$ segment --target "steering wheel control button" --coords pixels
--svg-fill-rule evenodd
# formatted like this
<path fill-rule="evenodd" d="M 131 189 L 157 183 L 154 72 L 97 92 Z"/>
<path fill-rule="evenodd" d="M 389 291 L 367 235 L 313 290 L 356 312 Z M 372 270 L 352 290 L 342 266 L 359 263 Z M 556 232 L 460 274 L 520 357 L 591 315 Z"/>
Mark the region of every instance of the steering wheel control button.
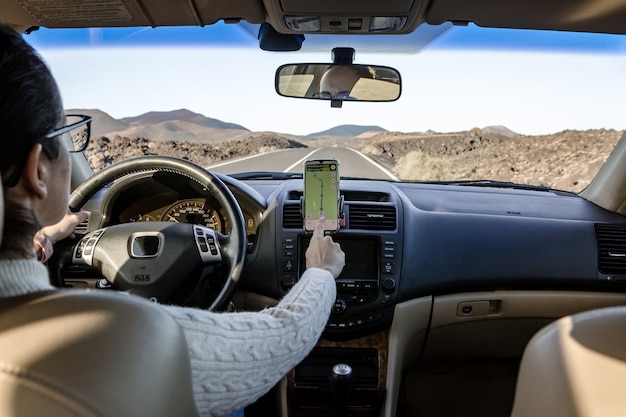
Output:
<path fill-rule="evenodd" d="M 203 238 L 202 236 L 197 238 L 197 242 L 199 246 L 201 252 L 208 252 L 209 250 L 208 246 L 204 237 Z"/>
<path fill-rule="evenodd" d="M 95 246 L 95 239 L 90 239 L 86 244 L 84 248 L 83 253 L 84 255 L 88 256 L 92 255 L 94 246 Z"/>
<path fill-rule="evenodd" d="M 207 240 L 209 249 L 212 255 L 217 255 L 217 248 L 215 238 L 212 236 L 207 236 Z"/>
<path fill-rule="evenodd" d="M 86 265 L 93 266 L 93 254 L 98 241 L 107 229 L 100 229 L 89 233 L 84 236 L 78 245 L 76 245 L 72 258 L 72 263 L 79 265 L 81 264 Z"/>
<path fill-rule="evenodd" d="M 217 243 L 216 232 L 212 229 L 202 226 L 194 226 L 193 229 L 195 240 L 199 253 L 204 263 L 218 262 L 221 261 L 221 255 Z"/>

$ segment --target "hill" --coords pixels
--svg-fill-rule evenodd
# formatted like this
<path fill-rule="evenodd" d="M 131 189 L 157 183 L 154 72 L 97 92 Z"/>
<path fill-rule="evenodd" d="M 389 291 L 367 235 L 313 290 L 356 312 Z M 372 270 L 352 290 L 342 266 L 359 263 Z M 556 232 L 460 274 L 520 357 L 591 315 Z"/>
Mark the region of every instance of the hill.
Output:
<path fill-rule="evenodd" d="M 309 134 L 308 136 L 312 137 L 329 136 L 351 137 L 355 137 L 367 132 L 387 132 L 387 130 L 382 128 L 378 126 L 371 126 L 349 125 L 340 125 L 324 131 Z"/>
<path fill-rule="evenodd" d="M 119 122 L 135 126 L 147 124 L 158 124 L 168 122 L 185 122 L 209 128 L 224 129 L 249 130 L 238 124 L 224 122 L 220 120 L 207 117 L 198 113 L 192 112 L 186 109 L 180 109 L 166 112 L 159 112 L 155 111 L 146 113 L 138 116 L 122 118 Z"/>
<path fill-rule="evenodd" d="M 248 129 L 240 125 L 206 117 L 202 115 L 185 109 L 163 112 L 149 112 L 138 116 L 115 119 L 103 111 L 97 110 L 72 109 L 65 112 L 82 113 L 94 117 L 92 124 L 92 137 L 105 136 L 109 138 L 119 137 L 136 138 L 148 138 L 154 141 L 181 141 L 193 143 L 216 143 L 231 139 L 246 133 L 251 133 Z"/>
<path fill-rule="evenodd" d="M 130 127 L 125 123 L 116 119 L 103 111 L 96 109 L 65 109 L 66 114 L 84 114 L 92 117 L 93 119 L 91 126 L 91 136 L 94 137 L 107 135 L 109 132 L 122 131 Z"/>

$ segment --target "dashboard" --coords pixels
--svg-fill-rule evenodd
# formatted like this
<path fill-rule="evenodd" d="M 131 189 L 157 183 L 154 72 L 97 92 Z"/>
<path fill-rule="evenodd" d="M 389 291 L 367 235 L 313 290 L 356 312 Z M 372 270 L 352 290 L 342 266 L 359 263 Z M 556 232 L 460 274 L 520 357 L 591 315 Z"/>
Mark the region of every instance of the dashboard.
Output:
<path fill-rule="evenodd" d="M 623 255 L 626 238 L 626 217 L 598 207 L 579 196 L 564 193 L 479 187 L 342 179 L 341 192 L 344 199 L 344 219 L 341 229 L 332 235 L 346 253 L 346 265 L 336 281 L 337 297 L 320 341 L 310 355 L 287 378 L 292 407 L 310 411 L 327 401 L 327 374 L 318 373 L 336 363 L 348 363 L 360 372 L 350 406 L 377 416 L 385 406 L 385 415 L 394 415 L 403 382 L 409 398 L 424 399 L 423 390 L 433 384 L 433 374 L 444 385 L 433 385 L 435 392 L 461 392 L 467 386 L 467 377 L 458 378 L 460 368 L 472 375 L 480 368 L 480 378 L 491 381 L 485 387 L 485 402 L 493 396 L 493 390 L 503 388 L 508 399 L 513 395 L 519 360 L 530 337 L 552 320 L 587 309 L 626 304 L 626 259 Z M 305 253 L 311 235 L 304 232 L 300 201 L 303 187 L 302 179 L 238 179 L 218 174 L 234 196 L 243 213 L 248 241 L 246 260 L 233 301 L 235 309 L 256 311 L 275 304 L 296 284 L 305 270 Z M 230 219 L 212 194 L 190 179 L 166 172 L 141 172 L 121 179 L 97 193 L 84 207 L 92 212 L 86 232 L 120 223 L 160 221 L 201 224 L 227 235 L 230 231 Z M 69 286 L 98 287 L 99 277 L 84 268 L 65 272 L 64 280 Z M 512 383 L 502 385 L 502 374 Z M 510 410 L 510 404 L 504 401 L 503 409 Z"/>
<path fill-rule="evenodd" d="M 341 192 L 344 198 L 345 224 L 333 237 L 346 252 L 346 267 L 337 281 L 338 297 L 325 333 L 328 338 L 344 339 L 358 337 L 388 327 L 393 319 L 394 305 L 412 299 L 471 291 L 563 289 L 567 290 L 624 291 L 622 275 L 604 271 L 599 263 L 598 225 L 612 225 L 626 232 L 626 219 L 622 216 L 602 209 L 577 196 L 549 192 L 356 180 L 343 180 Z M 239 287 L 242 292 L 278 300 L 297 282 L 304 269 L 304 254 L 310 237 L 303 230 L 300 202 L 303 180 L 238 180 L 225 176 L 220 176 L 235 196 L 243 212 L 249 249 Z M 205 189 L 189 179 L 169 173 L 140 173 L 116 182 L 90 201 L 90 210 L 100 215 L 92 215 L 89 226 L 91 230 L 119 223 L 165 221 L 201 224 L 224 234 L 230 234 L 230 221 L 216 199 Z"/>
<path fill-rule="evenodd" d="M 604 210 L 578 196 L 550 192 L 356 180 L 343 180 L 341 192 L 344 198 L 345 223 L 333 237 L 346 252 L 346 266 L 337 281 L 338 298 L 326 330 L 328 338 L 350 338 L 368 334 L 391 324 L 395 305 L 412 299 L 471 291 L 561 289 L 566 290 L 625 291 L 626 273 L 603 268 L 599 246 L 600 232 L 608 225 L 626 234 L 626 219 L 621 215 Z M 308 245 L 309 235 L 303 231 L 300 201 L 302 194 L 302 180 L 237 180 L 227 176 L 220 176 L 237 200 L 243 213 L 248 241 L 248 254 L 239 285 L 241 291 L 277 301 L 297 282 L 304 269 L 304 252 Z M 89 230 L 126 222 L 168 221 L 200 224 L 224 234 L 230 234 L 230 220 L 214 196 L 194 181 L 173 173 L 137 173 L 117 181 L 93 198 L 87 208 L 92 211 Z"/>

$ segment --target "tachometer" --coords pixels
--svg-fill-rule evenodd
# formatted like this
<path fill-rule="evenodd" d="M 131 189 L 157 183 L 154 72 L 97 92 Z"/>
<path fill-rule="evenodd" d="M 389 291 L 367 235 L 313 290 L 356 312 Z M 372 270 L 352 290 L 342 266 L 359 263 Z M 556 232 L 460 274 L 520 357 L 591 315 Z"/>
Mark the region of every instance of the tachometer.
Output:
<path fill-rule="evenodd" d="M 178 203 L 168 209 L 161 218 L 162 221 L 169 221 L 187 223 L 199 224 L 213 229 L 223 234 L 223 222 L 216 210 L 211 209 L 204 204 L 204 202 L 195 200 L 190 200 Z"/>

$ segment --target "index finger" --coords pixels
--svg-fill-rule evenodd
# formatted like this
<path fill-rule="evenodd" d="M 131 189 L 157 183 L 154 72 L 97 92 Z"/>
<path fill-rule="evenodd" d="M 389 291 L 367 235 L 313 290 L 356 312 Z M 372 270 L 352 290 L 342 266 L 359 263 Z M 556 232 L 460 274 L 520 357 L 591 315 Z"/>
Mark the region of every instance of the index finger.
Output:
<path fill-rule="evenodd" d="M 324 237 L 325 221 L 325 217 L 321 216 L 319 220 L 315 230 L 314 231 L 314 235 L 318 237 L 323 238 Z"/>

